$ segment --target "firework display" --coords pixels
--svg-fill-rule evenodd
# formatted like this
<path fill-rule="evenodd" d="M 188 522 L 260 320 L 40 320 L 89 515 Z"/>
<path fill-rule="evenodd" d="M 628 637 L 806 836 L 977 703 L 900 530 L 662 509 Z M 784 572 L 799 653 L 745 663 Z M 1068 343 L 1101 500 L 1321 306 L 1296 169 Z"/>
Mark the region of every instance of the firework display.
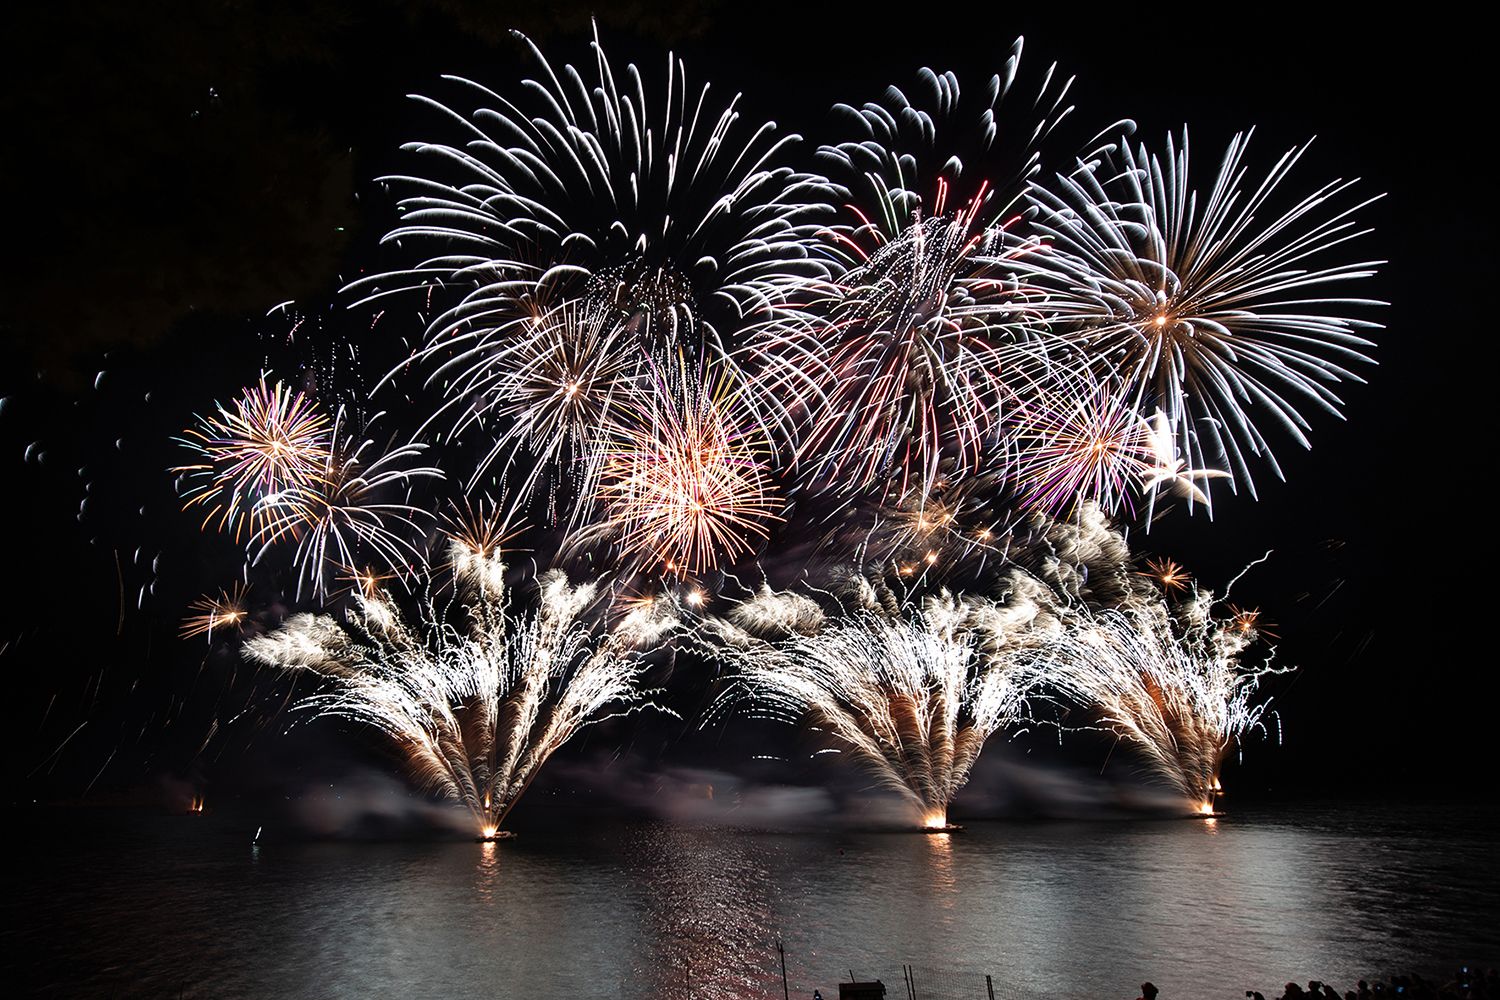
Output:
<path fill-rule="evenodd" d="M 1049 330 L 1041 321 L 1039 287 L 1019 280 L 1017 262 L 1044 249 L 1025 228 L 1017 208 L 1028 183 L 1042 168 L 1042 150 L 1072 111 L 1065 101 L 1073 83 L 1051 66 L 1041 73 L 1022 72 L 1022 39 L 1014 41 L 1000 72 L 967 95 L 954 74 L 922 69 L 914 89 L 888 88 L 879 101 L 834 109 L 846 139 L 820 147 L 817 158 L 836 188 L 842 219 L 822 229 L 817 249 L 829 262 L 829 280 L 804 282 L 800 309 L 784 310 L 761 330 L 769 363 L 802 372 L 804 422 L 799 454 L 809 485 L 848 493 L 893 480 L 930 490 L 942 467 L 976 473 L 1006 453 L 1009 438 L 1000 427 L 1000 414 L 1033 390 L 1049 365 Z"/>
<path fill-rule="evenodd" d="M 766 640 L 730 622 L 718 621 L 705 632 L 716 639 L 715 650 L 730 666 L 733 685 L 720 702 L 745 697 L 760 711 L 797 721 L 806 717 L 833 737 L 835 744 L 911 804 L 915 818 L 926 828 L 946 828 L 948 804 L 965 782 L 987 739 L 1002 725 L 1022 718 L 1032 675 L 1028 665 L 1008 651 L 1016 611 L 985 602 L 944 597 L 891 613 L 875 601 L 837 618 L 811 613 L 796 595 L 766 593 L 736 608 L 738 620 L 760 631 L 785 632 L 784 637 Z"/>
<path fill-rule="evenodd" d="M 674 372 L 660 373 L 645 410 L 617 431 L 617 443 L 608 455 L 599 493 L 606 513 L 601 526 L 616 529 L 623 550 L 651 559 L 671 572 L 691 573 L 712 568 L 720 556 L 739 556 L 767 537 L 769 522 L 781 519 L 754 427 L 737 428 L 733 389 L 712 375 L 696 376 L 681 362 Z"/>
<path fill-rule="evenodd" d="M 616 69 L 596 39 L 592 69 L 554 68 L 528 39 L 541 78 L 524 81 L 514 101 L 473 82 L 449 78 L 471 112 L 420 99 L 442 113 L 454 135 L 452 141 L 409 144 L 431 171 L 383 179 L 406 193 L 398 207 L 404 220 L 386 239 L 435 247 L 435 255 L 351 286 L 365 303 L 418 294 L 425 307 L 439 291 L 444 304 L 426 323 L 426 345 L 402 366 L 428 367 L 444 398 L 431 418 L 456 435 L 471 426 L 490 428 L 489 452 L 476 474 L 501 457 L 532 462 L 512 491 L 517 504 L 528 498 L 538 476 L 578 486 L 565 499 L 586 504 L 608 447 L 608 423 L 648 376 L 648 361 L 684 350 L 718 354 L 748 320 L 785 304 L 792 290 L 828 271 L 814 253 L 815 221 L 826 213 L 826 180 L 789 166 L 789 152 L 800 138 L 745 119 L 737 96 L 720 105 L 708 86 L 693 91 L 681 61 L 668 55 L 664 79 L 651 85 L 634 65 Z"/>
<path fill-rule="evenodd" d="M 1036 225 L 1051 251 L 1034 259 L 1042 270 L 1053 269 L 1059 294 L 1049 308 L 1078 321 L 1077 334 L 1090 361 L 1121 380 L 1120 392 L 1143 413 L 1159 409 L 1186 463 L 1210 465 L 1226 462 L 1237 483 L 1254 492 L 1249 459 L 1259 456 L 1280 473 L 1257 418 L 1267 418 L 1304 446 L 1310 425 L 1299 409 L 1306 404 L 1335 414 L 1340 401 L 1328 385 L 1359 377 L 1350 367 L 1370 363 L 1364 333 L 1376 325 L 1343 314 L 1369 301 L 1336 294 L 1346 283 L 1370 276 L 1378 262 L 1330 260 L 1329 254 L 1363 233 L 1352 215 L 1369 203 L 1342 204 L 1355 181 L 1333 181 L 1278 210 L 1276 196 L 1307 147 L 1286 151 L 1261 181 L 1247 179 L 1248 134 L 1236 136 L 1225 151 L 1211 186 L 1201 192 L 1190 183 L 1187 132 L 1179 143 L 1169 138 L 1161 155 L 1122 140 L 1113 159 L 1057 176 L 1055 189 L 1033 184 L 1030 195 L 1039 213 Z"/>
<path fill-rule="evenodd" d="M 357 720 L 381 730 L 402 749 L 418 782 L 465 806 L 481 836 L 492 838 L 546 760 L 579 730 L 609 712 L 630 712 L 646 706 L 636 645 L 667 627 L 643 615 L 628 616 L 611 631 L 590 623 L 585 616 L 599 589 L 593 584 L 574 586 L 559 572 L 538 581 L 538 608 L 517 613 L 504 609 L 503 568 L 494 552 L 482 559 L 455 540 L 454 570 L 462 596 L 462 624 L 448 621 L 431 602 L 424 603 L 421 623 L 409 625 L 386 591 L 377 586 L 357 589 L 354 608 L 341 621 L 325 615 L 298 614 L 273 633 L 247 641 L 244 653 L 253 660 L 281 669 L 310 671 L 328 680 L 328 691 L 303 699 L 297 707 L 315 714 Z"/>
<path fill-rule="evenodd" d="M 259 544 L 255 559 L 284 539 L 294 546 L 293 563 L 301 572 L 298 591 L 306 580 L 314 597 L 324 594 L 332 570 L 352 568 L 362 556 L 376 558 L 392 569 L 417 563 L 422 557 L 411 540 L 427 516 L 425 510 L 404 501 L 405 489 L 413 478 L 442 476 L 440 469 L 410 464 L 424 450 L 420 444 L 405 444 L 370 458 L 373 442 L 343 433 L 343 413 L 335 422 L 334 445 L 314 486 L 287 489 L 264 498 L 259 505 L 271 511 L 254 540 Z"/>
<path fill-rule="evenodd" d="M 792 721 L 806 720 L 885 785 L 903 795 L 924 827 L 943 827 L 948 805 L 965 782 L 989 736 L 1009 724 L 1042 721 L 1031 702 L 1057 704 L 1083 711 L 1087 721 L 1070 725 L 1102 729 L 1138 750 L 1144 764 L 1202 814 L 1212 814 L 1222 761 L 1230 749 L 1259 724 L 1267 705 L 1253 700 L 1260 679 L 1277 668 L 1240 666 L 1240 657 L 1258 638 L 1257 613 L 1218 607 L 1213 594 L 1195 589 L 1182 601 L 1169 596 L 1188 585 L 1181 569 L 1169 561 L 1153 564 L 1151 574 L 1133 573 L 1128 547 L 1097 505 L 1089 504 L 1070 522 L 1039 518 L 1034 535 L 1013 531 L 1007 569 L 986 593 L 956 596 L 944 587 L 917 603 L 898 569 L 894 586 L 878 576 L 847 576 L 827 590 L 804 593 L 763 590 L 722 618 L 708 618 L 698 632 L 714 656 L 728 667 L 728 683 L 715 708 L 749 705 L 756 712 Z"/>
<path fill-rule="evenodd" d="M 237 541 L 247 525 L 258 532 L 272 518 L 277 499 L 293 490 L 315 489 L 321 484 L 326 464 L 331 455 L 329 421 L 310 398 L 278 382 L 268 388 L 264 375 L 228 407 L 217 405 L 217 416 L 198 418 L 197 424 L 185 432 L 182 441 L 201 461 L 172 470 L 183 475 L 187 488 L 187 507 L 205 507 L 204 528 L 216 521 L 219 529 L 232 529 Z"/>
<path fill-rule="evenodd" d="M 246 621 L 246 589 L 241 583 L 227 590 L 221 590 L 217 596 L 205 596 L 195 601 L 189 606 L 193 614 L 184 619 L 181 628 L 181 637 L 188 638 L 203 635 L 211 642 L 216 631 L 221 633 L 239 628 Z"/>
<path fill-rule="evenodd" d="M 1258 637 L 1253 624 L 1236 615 L 1218 621 L 1206 614 L 1206 595 L 1188 604 L 1190 611 L 1173 619 L 1160 604 L 1099 613 L 1077 608 L 1067 633 L 1047 644 L 1040 667 L 1052 688 L 1099 716 L 1099 723 L 1141 752 L 1151 767 L 1207 816 L 1213 814 L 1215 797 L 1221 790 L 1218 770 L 1232 745 L 1259 723 L 1266 706 L 1252 701 L 1259 678 L 1272 668 L 1240 669 L 1239 654 Z"/>
<path fill-rule="evenodd" d="M 940 828 L 991 735 L 1044 724 L 1110 733 L 1193 810 L 1212 813 L 1224 759 L 1262 720 L 1272 651 L 1258 613 L 1223 605 L 1171 558 L 1136 559 L 1126 538 L 1165 516 L 1210 510 L 1211 487 L 1254 495 L 1253 465 L 1270 465 L 1277 436 L 1308 446 L 1314 411 L 1339 415 L 1334 385 L 1359 379 L 1376 325 L 1356 287 L 1378 264 L 1345 255 L 1362 230 L 1346 180 L 1290 194 L 1302 146 L 1257 171 L 1247 134 L 1232 139 L 1215 172 L 1190 171 L 1186 131 L 1154 153 L 1121 121 L 1067 135 L 1081 118 L 1055 65 L 1034 73 L 1016 40 L 993 77 L 966 91 L 955 74 L 930 71 L 864 105 L 838 105 L 826 143 L 809 145 L 709 86 L 695 87 L 675 56 L 655 75 L 610 60 L 596 36 L 587 65 L 553 64 L 527 39 L 533 75 L 489 86 L 451 77 L 420 103 L 433 138 L 404 146 L 407 169 L 383 179 L 398 217 L 372 266 L 342 292 L 352 316 L 375 316 L 347 356 L 383 358 L 367 392 L 325 369 L 305 370 L 300 392 L 266 375 L 183 433 L 178 492 L 205 534 L 228 534 L 243 551 L 243 580 L 300 608 L 253 612 L 243 583 L 193 604 L 182 635 L 238 643 L 251 661 L 321 679 L 293 710 L 366 722 L 399 745 L 421 785 L 459 803 L 492 835 L 548 758 L 585 724 L 647 706 L 652 648 L 700 667 L 713 723 L 740 716 L 801 723 L 903 800 L 918 824 Z M 534 608 L 506 578 L 528 552 Z"/>

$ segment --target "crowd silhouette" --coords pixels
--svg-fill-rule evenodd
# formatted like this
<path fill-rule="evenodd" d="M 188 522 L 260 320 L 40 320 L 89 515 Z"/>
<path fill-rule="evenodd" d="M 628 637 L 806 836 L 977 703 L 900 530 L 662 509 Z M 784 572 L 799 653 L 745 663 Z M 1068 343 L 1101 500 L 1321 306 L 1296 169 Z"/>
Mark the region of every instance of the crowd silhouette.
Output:
<path fill-rule="evenodd" d="M 1309 980 L 1305 987 L 1295 982 L 1288 982 L 1279 996 L 1270 1000 L 1500 1000 L 1500 971 L 1463 966 L 1443 981 L 1430 980 L 1414 973 L 1389 977 L 1388 981 L 1359 979 L 1354 989 L 1339 990 L 1330 984 L 1317 980 Z M 1260 991 L 1247 990 L 1245 996 L 1251 1000 L 1269 1000 Z"/>

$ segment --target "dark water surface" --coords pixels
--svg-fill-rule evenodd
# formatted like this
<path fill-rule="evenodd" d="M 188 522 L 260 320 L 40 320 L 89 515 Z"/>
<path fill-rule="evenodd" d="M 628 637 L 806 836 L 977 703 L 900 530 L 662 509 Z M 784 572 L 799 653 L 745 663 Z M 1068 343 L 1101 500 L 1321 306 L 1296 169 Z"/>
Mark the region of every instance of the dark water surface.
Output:
<path fill-rule="evenodd" d="M 1167 999 L 1190 996 L 1238 997 L 1297 978 L 1338 982 L 1405 969 L 1444 972 L 1461 961 L 1500 964 L 1500 864 L 1494 856 L 1494 809 L 1299 807 L 1250 809 L 1220 819 L 976 824 L 953 836 L 839 832 L 759 833 L 647 823 L 584 824 L 496 845 L 455 842 L 252 843 L 243 818 L 45 814 L 39 822 L 11 823 L 3 940 L 7 982 L 43 996 L 328 997 L 780 997 L 782 981 L 774 941 L 784 938 L 792 996 L 836 996 L 840 978 L 881 976 L 903 998 L 902 962 L 916 964 L 919 997 L 984 997 L 987 972 L 999 996 L 1133 997 L 1142 978 L 1152 978 Z"/>

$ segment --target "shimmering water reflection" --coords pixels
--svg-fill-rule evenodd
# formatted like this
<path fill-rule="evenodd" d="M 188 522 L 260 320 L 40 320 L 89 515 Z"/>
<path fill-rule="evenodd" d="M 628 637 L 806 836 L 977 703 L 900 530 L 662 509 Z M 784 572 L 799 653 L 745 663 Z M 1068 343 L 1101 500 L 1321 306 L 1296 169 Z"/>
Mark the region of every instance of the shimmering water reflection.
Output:
<path fill-rule="evenodd" d="M 835 983 L 849 974 L 883 978 L 902 997 L 902 962 L 919 966 L 923 998 L 983 996 L 986 972 L 1001 996 L 1127 996 L 1146 977 L 1170 996 L 1266 990 L 1293 977 L 1343 981 L 1400 968 L 1440 970 L 1457 961 L 1500 963 L 1500 883 L 1493 854 L 1494 816 L 1461 809 L 1367 810 L 1302 808 L 1238 813 L 1218 821 L 975 823 L 960 834 L 762 833 L 622 822 L 535 833 L 507 843 L 264 843 L 252 849 L 245 824 L 229 817 L 104 818 L 108 838 L 42 831 L 26 855 L 12 856 L 5 931 L 6 978 L 42 995 L 233 997 L 780 997 L 782 985 L 775 941 L 784 940 L 792 996 L 837 996 Z"/>

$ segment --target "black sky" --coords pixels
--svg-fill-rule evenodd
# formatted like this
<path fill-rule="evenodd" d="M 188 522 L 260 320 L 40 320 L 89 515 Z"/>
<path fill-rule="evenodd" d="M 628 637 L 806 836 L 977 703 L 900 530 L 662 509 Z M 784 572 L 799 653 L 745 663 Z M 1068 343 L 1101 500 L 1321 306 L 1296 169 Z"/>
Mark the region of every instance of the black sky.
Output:
<path fill-rule="evenodd" d="M 177 515 L 165 469 L 182 419 L 254 376 L 266 309 L 287 299 L 330 302 L 395 216 L 372 178 L 398 164 L 397 146 L 425 124 L 405 94 L 430 89 L 441 72 L 508 86 L 524 72 L 520 51 L 503 29 L 520 23 L 557 57 L 583 58 L 588 5 L 369 2 L 108 4 L 92 1 L 21 13 L 6 34 L 2 167 L 10 227 L 0 319 L 0 472 L 5 566 L 0 665 L 18 693 L 11 718 L 24 734 L 9 766 L 18 797 L 78 795 L 113 753 L 122 759 L 97 787 L 129 785 L 157 772 L 230 766 L 191 758 L 195 737 L 163 733 L 174 687 L 196 677 L 201 650 L 173 646 L 181 606 L 213 581 L 224 556 Z M 1387 197 L 1363 216 L 1377 228 L 1361 252 L 1391 261 L 1370 292 L 1389 301 L 1369 385 L 1348 389 L 1347 422 L 1316 420 L 1311 454 L 1282 449 L 1287 483 L 1264 479 L 1259 502 L 1225 496 L 1213 520 L 1172 518 L 1136 546 L 1180 558 L 1212 586 L 1270 549 L 1273 560 L 1245 579 L 1243 597 L 1281 624 L 1283 658 L 1304 668 L 1278 691 L 1287 745 L 1258 749 L 1253 774 L 1262 785 L 1413 790 L 1466 780 L 1456 765 L 1491 756 L 1487 711 L 1494 703 L 1487 427 L 1492 394 L 1487 305 L 1493 294 L 1495 216 L 1487 144 L 1493 96 L 1481 31 L 1439 13 L 1338 17 L 1289 8 L 1033 5 L 675 4 L 620 3 L 599 10 L 610 52 L 654 63 L 673 45 L 695 77 L 747 93 L 747 110 L 816 136 L 833 101 L 865 101 L 927 64 L 977 84 L 996 69 L 1014 35 L 1027 36 L 1027 58 L 1078 74 L 1074 103 L 1088 123 L 1134 117 L 1148 142 L 1189 122 L 1200 168 L 1235 130 L 1256 126 L 1255 162 L 1262 167 L 1292 143 L 1319 136 L 1296 176 L 1305 187 L 1351 174 Z M 135 547 L 160 553 L 170 572 L 149 573 Z M 154 578 L 160 591 L 135 612 L 137 587 Z M 52 749 L 83 719 L 93 721 L 54 759 Z"/>

